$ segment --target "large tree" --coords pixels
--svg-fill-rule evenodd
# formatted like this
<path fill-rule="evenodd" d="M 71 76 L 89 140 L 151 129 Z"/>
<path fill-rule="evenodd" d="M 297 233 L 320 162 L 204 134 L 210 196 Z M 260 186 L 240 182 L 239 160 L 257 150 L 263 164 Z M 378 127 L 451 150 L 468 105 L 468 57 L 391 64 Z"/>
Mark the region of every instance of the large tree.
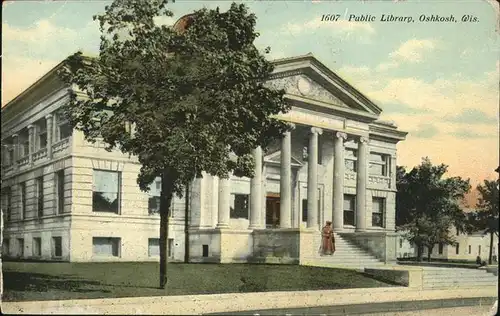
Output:
<path fill-rule="evenodd" d="M 449 167 L 443 164 L 433 166 L 429 158 L 423 158 L 421 164 L 415 167 L 409 172 L 400 166 L 397 170 L 396 223 L 399 230 L 405 232 L 405 237 L 417 247 L 417 260 L 421 261 L 424 247 L 431 252 L 435 244 L 455 244 L 450 228 L 455 227 L 460 231 L 465 231 L 466 217 L 459 204 L 470 188 L 469 180 L 464 180 L 459 177 L 443 178 Z"/>
<path fill-rule="evenodd" d="M 476 205 L 476 210 L 470 214 L 469 218 L 470 230 L 478 231 L 479 230 L 486 234 L 490 234 L 490 242 L 488 263 L 492 264 L 493 245 L 494 241 L 494 235 L 499 236 L 499 190 L 500 180 L 484 180 L 484 183 L 477 186 L 477 189 L 480 195 Z"/>
<path fill-rule="evenodd" d="M 141 165 L 138 181 L 141 190 L 148 191 L 148 187 L 156 177 L 161 177 L 160 220 L 160 287 L 165 288 L 167 280 L 167 241 L 171 201 L 174 195 L 182 196 L 185 187 L 204 172 L 226 179 L 230 173 L 240 176 L 252 177 L 254 165 L 252 151 L 259 146 L 266 148 L 273 139 L 280 138 L 289 127 L 286 123 L 273 118 L 275 114 L 287 112 L 290 108 L 284 100 L 284 91 L 265 88 L 264 84 L 273 70 L 273 66 L 253 44 L 259 34 L 255 32 L 256 16 L 250 13 L 245 5 L 233 3 L 228 11 L 202 9 L 194 12 L 182 21 L 182 29 L 155 24 L 155 18 L 161 16 L 171 17 L 173 13 L 166 8 L 167 0 L 115 0 L 102 14 L 95 17 L 100 23 L 101 41 L 99 56 L 87 59 L 80 52 L 68 58 L 61 76 L 72 87 L 71 100 L 65 110 L 72 125 L 83 132 L 87 141 L 93 142 L 98 138 L 106 143 L 108 150 L 116 149 L 136 157 Z"/>

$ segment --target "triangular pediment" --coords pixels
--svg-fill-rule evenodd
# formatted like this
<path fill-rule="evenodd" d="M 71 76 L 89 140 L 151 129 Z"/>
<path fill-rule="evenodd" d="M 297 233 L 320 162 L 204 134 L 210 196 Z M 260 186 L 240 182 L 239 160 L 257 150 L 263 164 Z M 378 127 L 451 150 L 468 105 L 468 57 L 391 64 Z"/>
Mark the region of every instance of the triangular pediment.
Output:
<path fill-rule="evenodd" d="M 265 156 L 264 158 L 264 162 L 266 163 L 275 164 L 280 164 L 281 162 L 281 151 L 277 150 L 279 151 L 277 151 Z M 295 167 L 299 167 L 303 166 L 303 164 L 300 160 L 292 156 L 291 159 L 291 165 Z"/>
<path fill-rule="evenodd" d="M 307 100 L 318 101 L 339 109 L 353 110 L 362 113 L 375 115 L 379 115 L 382 110 L 359 91 L 352 86 L 315 58 L 312 54 L 301 56 L 282 59 L 273 61 L 275 69 L 271 77 L 266 83 L 268 87 L 276 89 L 284 89 L 288 95 L 307 102 Z"/>

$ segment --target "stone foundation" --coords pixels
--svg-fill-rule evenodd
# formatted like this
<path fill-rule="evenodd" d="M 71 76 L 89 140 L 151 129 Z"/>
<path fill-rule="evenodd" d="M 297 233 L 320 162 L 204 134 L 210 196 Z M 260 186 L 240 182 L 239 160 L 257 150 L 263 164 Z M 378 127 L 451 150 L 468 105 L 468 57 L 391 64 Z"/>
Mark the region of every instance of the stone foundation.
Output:
<path fill-rule="evenodd" d="M 253 230 L 253 255 L 251 259 L 252 262 L 261 263 L 272 263 L 295 264 L 299 263 L 300 248 L 299 250 L 300 242 L 300 230 L 296 228 L 292 229 L 273 229 Z"/>

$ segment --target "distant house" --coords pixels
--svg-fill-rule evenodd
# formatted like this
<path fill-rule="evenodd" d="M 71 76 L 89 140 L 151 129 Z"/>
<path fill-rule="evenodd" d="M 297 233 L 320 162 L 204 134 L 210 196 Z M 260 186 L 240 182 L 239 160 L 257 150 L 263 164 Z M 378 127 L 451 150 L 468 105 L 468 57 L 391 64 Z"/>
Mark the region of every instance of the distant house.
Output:
<path fill-rule="evenodd" d="M 489 257 L 490 237 L 482 231 L 478 231 L 470 234 L 463 234 L 455 231 L 454 237 L 457 242 L 457 245 L 449 245 L 439 244 L 434 247 L 431 254 L 431 259 L 465 260 L 475 261 L 478 255 L 482 261 L 487 261 Z M 492 251 L 493 251 L 493 261 L 498 261 L 498 248 L 495 246 L 498 245 L 498 238 L 495 234 L 493 242 L 494 244 Z M 427 257 L 427 249 L 424 249 L 424 257 Z"/>

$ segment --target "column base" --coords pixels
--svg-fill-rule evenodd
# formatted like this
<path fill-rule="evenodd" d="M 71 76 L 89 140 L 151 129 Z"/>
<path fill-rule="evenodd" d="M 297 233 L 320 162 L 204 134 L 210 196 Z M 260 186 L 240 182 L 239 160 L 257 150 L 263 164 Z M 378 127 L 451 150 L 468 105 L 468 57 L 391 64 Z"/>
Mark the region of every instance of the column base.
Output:
<path fill-rule="evenodd" d="M 250 230 L 259 229 L 265 229 L 265 227 L 263 227 L 260 225 L 249 225 L 248 229 Z"/>
<path fill-rule="evenodd" d="M 221 229 L 226 229 L 230 228 L 230 225 L 228 224 L 218 224 L 217 223 L 216 228 Z"/>
<path fill-rule="evenodd" d="M 365 232 L 368 230 L 365 228 L 357 228 L 356 227 L 355 232 Z"/>

